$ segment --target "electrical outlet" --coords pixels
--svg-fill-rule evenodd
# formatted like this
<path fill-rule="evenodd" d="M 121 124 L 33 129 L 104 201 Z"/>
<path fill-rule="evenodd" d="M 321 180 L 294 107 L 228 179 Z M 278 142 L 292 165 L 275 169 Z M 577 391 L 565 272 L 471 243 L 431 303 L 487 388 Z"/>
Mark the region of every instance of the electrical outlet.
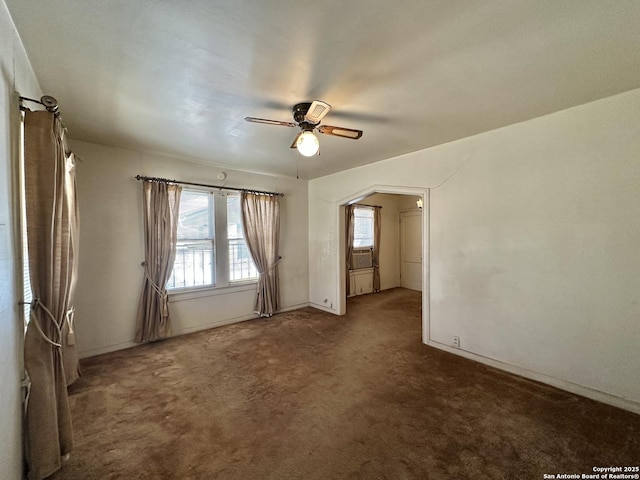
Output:
<path fill-rule="evenodd" d="M 453 346 L 457 348 L 460 348 L 460 337 L 456 336 L 454 336 L 453 339 Z"/>

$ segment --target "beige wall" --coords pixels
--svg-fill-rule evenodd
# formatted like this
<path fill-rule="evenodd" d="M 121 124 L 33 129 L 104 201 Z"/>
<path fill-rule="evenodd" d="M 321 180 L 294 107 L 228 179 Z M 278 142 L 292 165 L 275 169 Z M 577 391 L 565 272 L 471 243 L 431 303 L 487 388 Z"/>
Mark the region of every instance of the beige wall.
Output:
<path fill-rule="evenodd" d="M 22 299 L 22 291 L 16 279 L 22 277 L 17 221 L 14 214 L 18 209 L 15 184 L 11 181 L 16 178 L 20 122 L 18 95 L 40 98 L 41 92 L 21 42 L 4 3 L 0 2 L 0 215 L 0 425 L 0 479 L 17 480 L 22 477 L 21 404 L 20 379 L 22 374 L 22 349 L 23 321 L 18 301 Z"/>
<path fill-rule="evenodd" d="M 402 195 L 398 197 L 398 211 L 414 211 L 418 209 L 416 201 L 421 197 L 414 195 Z"/>
<path fill-rule="evenodd" d="M 143 278 L 143 271 L 140 265 L 144 258 L 143 244 L 141 187 L 134 177 L 138 174 L 209 184 L 251 188 L 286 193 L 281 202 L 281 254 L 283 258 L 280 264 L 281 298 L 283 310 L 308 305 L 307 182 L 299 180 L 222 169 L 184 160 L 73 140 L 72 147 L 80 159 L 77 176 L 81 223 L 79 282 L 76 298 L 76 319 L 80 354 L 84 357 L 132 346 L 139 295 Z M 174 334 L 178 335 L 256 317 L 253 312 L 255 285 L 170 295 Z M 223 184 L 215 176 L 223 170 L 228 174 Z"/>
<path fill-rule="evenodd" d="M 397 189 L 429 189 L 428 227 L 430 232 L 423 258 L 430 258 L 428 301 L 430 344 L 595 398 L 640 412 L 640 355 L 636 354 L 640 338 L 640 257 L 637 253 L 640 242 L 640 162 L 640 89 L 468 138 L 309 181 L 310 240 L 310 302 L 315 305 L 323 298 L 338 299 L 334 311 L 340 312 L 339 204 L 361 192 Z M 460 336 L 461 349 L 452 349 L 452 336 Z"/>

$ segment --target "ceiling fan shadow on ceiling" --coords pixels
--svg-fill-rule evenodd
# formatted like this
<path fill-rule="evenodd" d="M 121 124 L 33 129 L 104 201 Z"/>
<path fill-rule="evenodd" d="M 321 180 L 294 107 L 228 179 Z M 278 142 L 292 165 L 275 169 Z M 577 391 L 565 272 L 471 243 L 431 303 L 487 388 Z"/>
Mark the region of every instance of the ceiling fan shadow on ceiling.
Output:
<path fill-rule="evenodd" d="M 245 121 L 255 123 L 259 123 L 271 125 L 291 127 L 298 127 L 302 130 L 297 134 L 290 148 L 297 148 L 302 155 L 309 157 L 319 153 L 319 140 L 313 132 L 316 131 L 322 134 L 330 135 L 357 140 L 363 135 L 363 131 L 359 130 L 341 127 L 325 125 L 320 125 L 321 120 L 329 113 L 331 107 L 328 103 L 317 100 L 311 102 L 299 103 L 293 106 L 292 112 L 295 123 L 252 117 L 244 117 Z"/>

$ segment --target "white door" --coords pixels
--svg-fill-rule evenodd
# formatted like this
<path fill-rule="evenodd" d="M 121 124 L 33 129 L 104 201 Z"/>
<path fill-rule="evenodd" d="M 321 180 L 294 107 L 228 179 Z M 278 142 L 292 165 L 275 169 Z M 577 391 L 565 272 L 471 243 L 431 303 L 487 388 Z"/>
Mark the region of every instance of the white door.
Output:
<path fill-rule="evenodd" d="M 422 291 L 422 211 L 400 212 L 400 228 L 401 286 L 402 287 L 414 290 Z"/>

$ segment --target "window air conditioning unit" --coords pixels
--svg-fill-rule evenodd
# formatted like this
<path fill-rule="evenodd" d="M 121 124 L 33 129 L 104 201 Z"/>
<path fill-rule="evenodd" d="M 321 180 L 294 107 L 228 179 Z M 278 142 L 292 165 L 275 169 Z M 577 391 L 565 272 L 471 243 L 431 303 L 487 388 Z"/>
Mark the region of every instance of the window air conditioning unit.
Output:
<path fill-rule="evenodd" d="M 352 258 L 352 270 L 364 269 L 373 267 L 372 251 L 373 250 L 369 249 L 364 250 L 354 251 Z"/>

